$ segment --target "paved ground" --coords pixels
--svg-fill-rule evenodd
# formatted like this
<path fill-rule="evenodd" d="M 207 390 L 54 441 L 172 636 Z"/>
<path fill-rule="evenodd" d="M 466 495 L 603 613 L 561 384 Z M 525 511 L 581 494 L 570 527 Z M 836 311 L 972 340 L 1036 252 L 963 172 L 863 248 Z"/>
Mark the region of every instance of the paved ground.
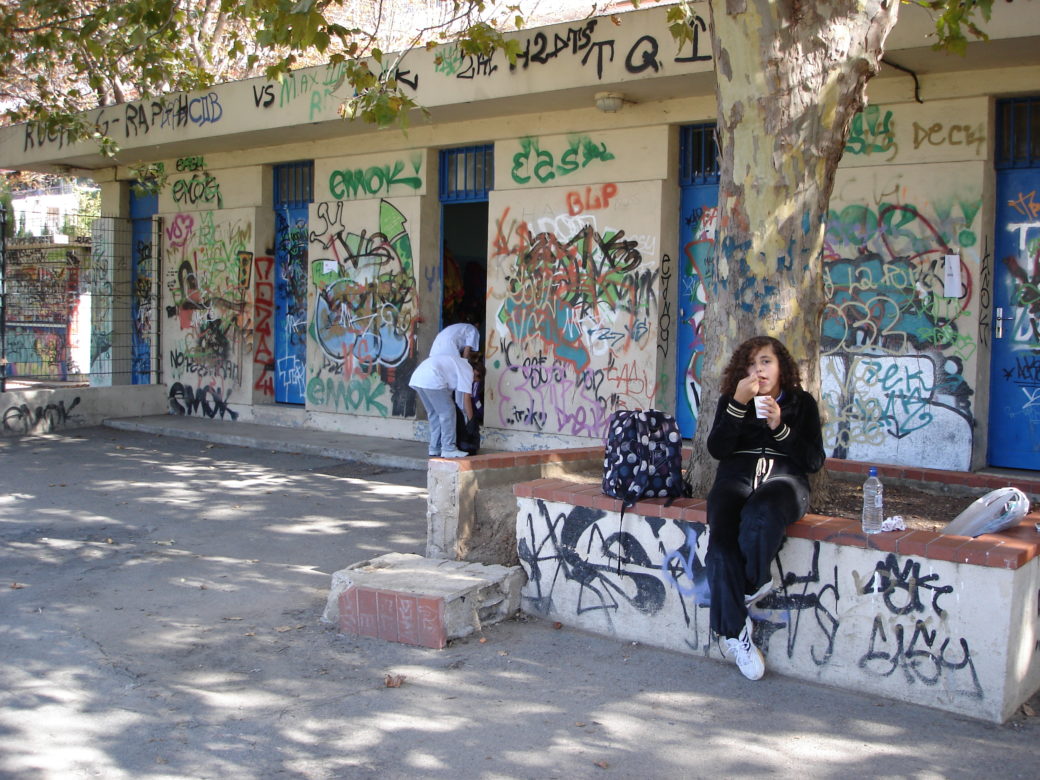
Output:
<path fill-rule="evenodd" d="M 1021 716 L 1002 726 L 767 675 L 760 683 L 746 682 L 732 666 L 596 637 L 533 620 L 509 621 L 440 652 L 341 636 L 318 621 L 333 570 L 387 551 L 422 552 L 425 544 L 425 473 L 110 429 L 85 429 L 33 439 L 0 442 L 0 778 L 451 778 L 720 777 L 770 775 L 780 777 L 1036 777 L 1040 718 Z M 405 676 L 400 688 L 384 685 L 386 674 Z"/>

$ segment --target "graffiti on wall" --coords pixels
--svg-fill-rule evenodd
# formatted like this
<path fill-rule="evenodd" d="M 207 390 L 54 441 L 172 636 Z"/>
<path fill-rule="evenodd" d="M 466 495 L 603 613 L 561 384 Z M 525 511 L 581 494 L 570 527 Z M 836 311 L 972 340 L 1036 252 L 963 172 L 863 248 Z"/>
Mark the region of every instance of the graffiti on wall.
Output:
<path fill-rule="evenodd" d="M 276 228 L 275 233 L 276 249 L 275 300 L 277 308 L 276 323 L 279 328 L 275 340 L 276 381 L 275 398 L 302 403 L 304 397 L 306 380 L 307 321 L 307 286 L 308 252 L 310 237 L 305 209 L 280 208 L 276 212 Z"/>
<path fill-rule="evenodd" d="M 79 364 L 81 352 L 85 356 L 85 333 L 81 333 L 79 321 L 82 289 L 81 267 L 86 265 L 86 249 L 47 244 L 27 246 L 11 246 L 6 253 L 6 288 L 4 322 L 6 329 L 5 354 L 8 376 L 29 376 L 39 378 L 65 379 L 84 370 Z"/>
<path fill-rule="evenodd" d="M 923 572 L 920 561 L 891 554 L 877 562 L 873 576 L 859 588 L 862 595 L 878 594 L 884 607 L 874 618 L 867 648 L 859 661 L 859 667 L 876 676 L 887 677 L 901 671 L 906 684 L 936 685 L 943 678 L 944 686 L 956 693 L 973 698 L 983 698 L 983 691 L 977 675 L 968 641 L 963 637 L 950 636 L 944 628 L 948 612 L 940 603 L 940 599 L 951 609 L 957 604 L 953 584 L 943 583 L 939 574 Z"/>
<path fill-rule="evenodd" d="M 67 407 L 64 399 L 33 407 L 25 403 L 11 405 L 4 410 L 2 417 L 2 434 L 10 436 L 22 436 L 32 434 L 48 433 L 64 427 L 78 416 L 71 413 L 80 403 L 80 396 L 75 396 Z"/>
<path fill-rule="evenodd" d="M 826 671 L 840 652 L 843 659 L 839 673 L 848 675 L 850 657 L 867 681 L 898 676 L 907 684 L 934 687 L 967 700 L 984 698 L 969 639 L 950 630 L 952 612 L 961 607 L 956 580 L 946 578 L 919 559 L 862 551 L 872 561 L 865 577 L 853 567 L 839 568 L 833 545 L 805 541 L 803 551 L 775 558 L 780 587 L 752 608 L 755 643 L 779 666 L 788 660 Z M 713 647 L 707 612 L 711 599 L 705 564 L 709 533 L 704 523 L 629 514 L 622 524 L 617 513 L 535 499 L 518 501 L 518 556 L 529 580 L 523 591 L 525 607 L 539 614 L 572 620 L 575 625 L 622 636 L 636 628 L 651 632 L 658 625 L 660 644 L 707 653 Z"/>
<path fill-rule="evenodd" d="M 718 225 L 718 207 L 699 204 L 683 211 L 681 229 L 683 261 L 680 265 L 679 294 L 681 322 L 677 330 L 679 353 L 682 359 L 679 369 L 682 375 L 681 392 L 678 399 L 677 418 L 682 426 L 684 436 L 693 436 L 699 411 L 701 391 L 701 372 L 704 350 L 703 320 L 708 301 L 709 285 L 704 282 L 709 279 Z"/>
<path fill-rule="evenodd" d="M 978 251 L 976 230 L 981 200 L 951 200 L 948 204 L 933 202 L 927 206 L 883 201 L 873 208 L 860 202 L 830 211 L 826 237 L 824 276 L 826 306 L 822 324 L 822 399 L 828 413 L 825 434 L 829 456 L 900 464 L 928 462 L 939 468 L 966 469 L 970 458 L 974 424 L 972 405 L 973 387 L 966 370 L 978 349 L 976 282 L 963 250 Z M 950 254 L 960 254 L 960 294 L 948 297 L 944 284 L 944 262 Z"/>
<path fill-rule="evenodd" d="M 710 604 L 705 563 L 707 533 L 705 524 L 639 517 L 622 526 L 615 515 L 589 508 L 548 503 L 540 499 L 525 503 L 518 528 L 518 556 L 529 578 L 525 599 L 538 614 L 558 614 L 567 606 L 555 604 L 555 589 L 567 589 L 566 604 L 573 604 L 577 614 L 593 613 L 604 627 L 612 630 L 628 609 L 646 616 L 653 616 L 664 610 L 667 600 L 676 600 L 693 638 L 707 630 L 706 616 L 697 608 Z"/>
<path fill-rule="evenodd" d="M 148 135 L 157 128 L 179 130 L 220 122 L 223 117 L 223 107 L 219 97 L 214 91 L 201 95 L 190 95 L 186 93 L 171 94 L 149 101 L 127 103 L 97 110 L 88 122 L 90 126 L 95 127 L 100 134 L 125 139 Z M 71 136 L 67 129 L 26 123 L 22 151 L 50 147 L 62 148 L 81 139 Z"/>
<path fill-rule="evenodd" d="M 318 359 L 308 360 L 307 401 L 314 408 L 379 416 L 411 416 L 415 410 L 415 395 L 406 384 L 415 365 L 415 331 L 418 307 L 411 240 L 404 215 L 388 200 L 365 202 L 378 204 L 377 222 L 373 225 L 348 225 L 346 205 L 343 201 L 316 203 L 310 236 L 310 282 L 314 290 L 314 306 L 308 332 Z"/>
<path fill-rule="evenodd" d="M 390 162 L 363 167 L 333 170 L 329 177 L 329 193 L 335 199 L 340 200 L 392 195 L 413 194 L 422 187 L 422 155 L 416 151 L 407 160 L 397 159 Z"/>
<path fill-rule="evenodd" d="M 577 135 L 567 139 L 565 148 L 553 150 L 542 148 L 542 142 L 536 138 L 528 137 L 520 139 L 520 150 L 512 156 L 511 177 L 516 184 L 528 184 L 534 181 L 541 185 L 560 177 L 564 177 L 586 167 L 593 162 L 605 162 L 616 159 L 604 142 L 597 142 L 587 135 Z M 568 197 L 568 211 L 572 210 L 575 204 Z M 609 197 L 617 194 L 616 185 L 610 185 L 614 188 Z M 598 208 L 605 208 L 600 198 Z"/>
<path fill-rule="evenodd" d="M 488 292 L 495 311 L 488 351 L 490 375 L 497 378 L 495 401 L 501 425 L 580 436 L 602 436 L 610 411 L 622 408 L 646 408 L 655 396 L 658 381 L 653 363 L 659 336 L 658 304 L 660 268 L 644 259 L 641 240 L 627 236 L 625 230 L 598 227 L 595 215 L 516 219 L 508 206 L 497 219 L 490 259 L 502 269 L 498 288 Z"/>
<path fill-rule="evenodd" d="M 597 20 L 593 19 L 569 27 L 562 31 L 537 31 L 519 40 L 519 49 L 507 72 L 526 70 L 556 62 L 566 63 L 572 67 L 595 68 L 597 79 L 602 79 L 606 66 L 616 61 L 623 63 L 627 73 L 659 72 L 664 66 L 665 52 L 670 56 L 671 63 L 710 61 L 710 40 L 707 36 L 707 23 L 697 14 L 691 21 L 691 37 L 678 52 L 674 52 L 674 43 L 669 36 L 663 46 L 657 36 L 646 34 L 631 43 L 619 43 Z M 455 45 L 440 51 L 435 61 L 435 71 L 446 77 L 461 79 L 489 77 L 499 71 L 495 51 L 488 56 L 464 53 Z"/>
<path fill-rule="evenodd" d="M 887 161 L 894 159 L 898 153 L 898 146 L 895 136 L 892 110 L 885 110 L 882 114 L 882 110 L 877 104 L 871 104 L 854 116 L 850 128 L 849 136 L 846 143 L 845 153 L 855 155 L 888 155 Z"/>
<path fill-rule="evenodd" d="M 232 214 L 202 211 L 173 214 L 162 233 L 166 248 L 165 292 L 166 338 L 170 384 L 169 399 L 171 411 L 177 414 L 203 414 L 207 416 L 235 416 L 227 406 L 234 392 L 241 388 L 244 359 L 252 334 L 252 222 Z"/>
<path fill-rule="evenodd" d="M 133 332 L 132 339 L 132 371 L 137 381 L 148 382 L 152 371 L 152 361 L 151 352 L 155 323 L 154 283 L 153 272 L 155 262 L 152 240 L 136 242 L 132 254 L 134 265 L 132 276 L 133 284 L 131 310 Z"/>
<path fill-rule="evenodd" d="M 285 75 L 279 83 L 254 84 L 252 90 L 254 104 L 257 109 L 281 108 L 291 105 L 304 104 L 307 109 L 307 121 L 312 121 L 324 115 L 331 106 L 340 104 L 346 97 L 337 95 L 344 83 L 346 72 L 346 63 L 328 63 L 324 68 L 313 68 L 293 71 Z"/>
<path fill-rule="evenodd" d="M 255 279 L 254 302 L 254 342 L 253 361 L 255 378 L 253 388 L 265 400 L 272 400 L 275 394 L 274 381 L 274 371 L 275 365 L 273 320 L 275 303 L 274 258 L 267 256 L 255 257 L 254 266 Z"/>
<path fill-rule="evenodd" d="M 1004 258 L 1004 265 L 1009 275 L 1008 282 L 1013 288 L 1009 298 L 1014 308 L 1009 337 L 1015 351 L 1035 354 L 1040 347 L 1040 202 L 1035 191 L 1021 193 L 1007 203 L 1016 215 L 1021 215 L 1021 222 L 1011 222 L 1007 225 L 1019 252 Z"/>
<path fill-rule="evenodd" d="M 873 104 L 853 116 L 844 152 L 856 156 L 882 156 L 886 162 L 897 158 L 900 150 L 898 135 L 900 126 L 909 128 L 902 136 L 904 143 L 910 144 L 915 151 L 924 148 L 935 148 L 953 151 L 962 150 L 977 158 L 985 154 L 987 140 L 985 122 L 970 124 L 942 121 L 913 121 L 908 124 L 899 122 L 892 110 Z"/>
<path fill-rule="evenodd" d="M 115 277 L 123 253 L 116 253 L 116 240 L 115 219 L 102 217 L 96 221 L 92 233 L 90 269 L 87 275 L 87 283 L 91 296 L 91 313 L 90 362 L 91 384 L 110 383 L 113 370 L 112 349 L 115 327 L 113 312 Z"/>

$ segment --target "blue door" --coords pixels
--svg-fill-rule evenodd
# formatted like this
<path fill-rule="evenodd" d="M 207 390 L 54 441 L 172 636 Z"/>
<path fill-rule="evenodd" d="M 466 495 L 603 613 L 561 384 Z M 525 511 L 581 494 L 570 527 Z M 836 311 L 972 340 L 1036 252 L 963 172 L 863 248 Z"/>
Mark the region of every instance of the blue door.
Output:
<path fill-rule="evenodd" d="M 989 438 L 989 465 L 1040 471 L 1040 168 L 998 171 L 997 184 Z"/>
<path fill-rule="evenodd" d="M 704 281 L 710 272 L 717 225 L 718 167 L 713 123 L 680 127 L 680 182 L 681 186 L 679 268 L 679 322 L 677 328 L 677 380 L 676 417 L 682 437 L 690 438 L 695 434 L 701 395 L 700 370 L 704 347 L 701 328 L 706 302 Z"/>
<path fill-rule="evenodd" d="M 992 323 L 988 463 L 995 466 L 1040 470 L 1040 96 L 998 100 L 996 116 L 995 166 L 997 170 L 997 186 L 995 210 L 995 256 Z"/>
<path fill-rule="evenodd" d="M 307 329 L 307 298 L 308 212 L 313 196 L 313 163 L 303 162 L 276 166 L 274 171 L 276 236 L 274 313 L 275 349 L 274 385 L 276 402 L 302 405 L 305 401 Z"/>
<path fill-rule="evenodd" d="M 130 203 L 131 231 L 131 302 L 132 336 L 131 348 L 132 362 L 132 384 L 149 384 L 152 380 L 152 347 L 154 326 L 156 322 L 154 301 L 155 291 L 155 280 L 153 220 L 158 210 L 158 198 L 156 194 L 138 195 L 131 188 Z"/>

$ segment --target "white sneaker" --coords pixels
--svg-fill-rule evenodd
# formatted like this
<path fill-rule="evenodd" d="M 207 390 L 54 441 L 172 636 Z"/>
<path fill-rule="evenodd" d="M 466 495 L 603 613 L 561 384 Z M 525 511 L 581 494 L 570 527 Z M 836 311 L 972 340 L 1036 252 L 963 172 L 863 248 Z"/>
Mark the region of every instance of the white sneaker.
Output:
<path fill-rule="evenodd" d="M 442 450 L 440 457 L 445 458 L 461 458 L 468 457 L 469 453 L 456 449 L 452 449 L 448 450 Z"/>
<path fill-rule="evenodd" d="M 775 579 L 771 579 L 761 586 L 752 594 L 745 595 L 745 605 L 749 607 L 757 603 L 757 602 L 777 589 L 778 585 Z"/>
<path fill-rule="evenodd" d="M 761 652 L 754 644 L 751 638 L 751 621 L 748 619 L 738 638 L 726 638 L 727 654 L 734 658 L 742 674 L 749 680 L 758 680 L 763 677 L 765 669 L 763 656 Z"/>

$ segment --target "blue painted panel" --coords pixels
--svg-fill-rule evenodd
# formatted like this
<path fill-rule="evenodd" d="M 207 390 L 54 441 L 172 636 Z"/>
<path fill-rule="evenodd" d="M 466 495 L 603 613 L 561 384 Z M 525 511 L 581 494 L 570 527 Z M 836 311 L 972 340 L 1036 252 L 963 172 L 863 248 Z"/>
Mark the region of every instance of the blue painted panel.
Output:
<path fill-rule="evenodd" d="M 153 194 L 140 196 L 131 191 L 130 202 L 131 230 L 131 289 L 132 341 L 131 345 L 132 365 L 131 384 L 150 384 L 152 379 L 151 352 L 155 311 L 154 298 L 156 292 L 154 274 L 153 219 L 158 209 L 158 196 Z"/>
<path fill-rule="evenodd" d="M 682 436 L 687 439 L 694 435 L 697 423 L 700 392 L 700 368 L 704 348 L 701 327 L 706 302 L 704 280 L 709 271 L 715 244 L 718 188 L 717 184 L 682 187 L 680 211 L 679 320 L 677 331 L 677 384 L 676 417 Z"/>
<path fill-rule="evenodd" d="M 275 300 L 275 400 L 282 403 L 303 404 L 305 400 L 307 309 L 306 283 L 308 248 L 308 206 L 282 206 L 276 210 Z"/>
<path fill-rule="evenodd" d="M 996 210 L 994 286 L 988 460 L 990 465 L 1040 471 L 1040 169 L 1009 169 L 998 171 Z"/>

